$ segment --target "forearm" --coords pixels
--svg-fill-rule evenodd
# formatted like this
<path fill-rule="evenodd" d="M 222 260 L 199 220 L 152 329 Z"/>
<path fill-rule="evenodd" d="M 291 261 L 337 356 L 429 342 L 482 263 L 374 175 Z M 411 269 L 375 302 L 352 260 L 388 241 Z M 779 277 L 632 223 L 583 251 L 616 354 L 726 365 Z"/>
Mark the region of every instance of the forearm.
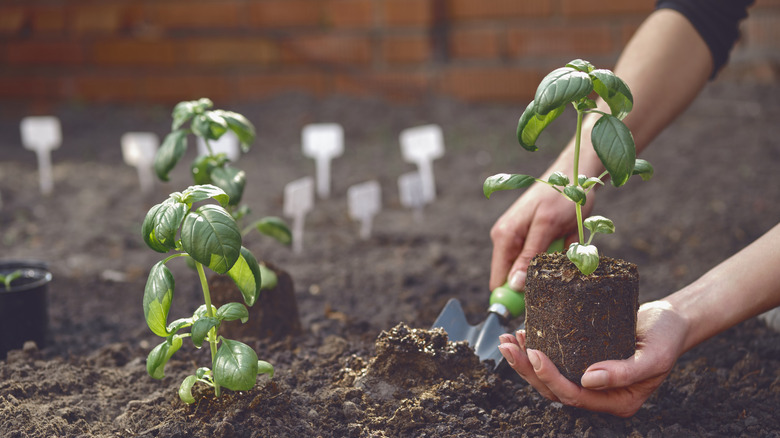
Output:
<path fill-rule="evenodd" d="M 634 108 L 624 121 L 633 134 L 638 154 L 642 151 L 672 120 L 685 110 L 705 85 L 712 70 L 712 57 L 706 44 L 687 19 L 675 11 L 662 9 L 651 14 L 636 32 L 623 51 L 613 72 L 627 83 L 634 97 Z M 597 117 L 587 117 L 583 127 L 580 166 L 580 173 L 595 177 L 604 169 L 590 144 L 590 131 Z M 574 139 L 551 167 L 550 171 L 561 170 L 570 171 L 573 160 Z M 599 102 L 599 109 L 608 113 L 608 108 L 603 102 Z"/>
<path fill-rule="evenodd" d="M 682 351 L 688 350 L 701 342 L 742 321 L 774 307 L 780 304 L 780 223 L 755 242 L 711 270 L 695 282 L 664 299 L 687 321 L 688 328 Z"/>

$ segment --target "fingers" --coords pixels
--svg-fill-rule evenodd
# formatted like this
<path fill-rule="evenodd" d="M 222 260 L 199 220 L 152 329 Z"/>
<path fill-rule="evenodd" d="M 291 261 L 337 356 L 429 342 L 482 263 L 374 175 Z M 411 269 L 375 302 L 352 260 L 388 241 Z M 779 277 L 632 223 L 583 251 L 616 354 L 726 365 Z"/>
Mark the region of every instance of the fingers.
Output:
<path fill-rule="evenodd" d="M 510 288 L 517 291 L 524 290 L 527 273 L 527 269 L 530 262 L 537 254 L 545 252 L 552 242 L 557 231 L 549 222 L 543 222 L 537 221 L 532 223 L 523 246 L 516 258 L 509 272 L 508 280 Z"/>

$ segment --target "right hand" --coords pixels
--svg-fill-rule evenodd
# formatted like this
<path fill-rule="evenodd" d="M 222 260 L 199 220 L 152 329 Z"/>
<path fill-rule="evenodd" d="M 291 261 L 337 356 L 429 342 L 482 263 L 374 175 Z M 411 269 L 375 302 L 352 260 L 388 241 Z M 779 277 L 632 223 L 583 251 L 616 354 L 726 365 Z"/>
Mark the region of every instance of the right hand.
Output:
<path fill-rule="evenodd" d="M 508 282 L 510 287 L 518 292 L 524 290 L 527 267 L 531 259 L 536 255 L 546 251 L 553 241 L 566 236 L 566 246 L 577 239 L 575 206 L 572 202 L 545 184 L 535 183 L 509 207 L 493 226 L 490 232 L 493 248 L 489 288 L 492 290 Z M 594 191 L 589 191 L 588 200 L 583 207 L 583 219 L 592 211 Z"/>

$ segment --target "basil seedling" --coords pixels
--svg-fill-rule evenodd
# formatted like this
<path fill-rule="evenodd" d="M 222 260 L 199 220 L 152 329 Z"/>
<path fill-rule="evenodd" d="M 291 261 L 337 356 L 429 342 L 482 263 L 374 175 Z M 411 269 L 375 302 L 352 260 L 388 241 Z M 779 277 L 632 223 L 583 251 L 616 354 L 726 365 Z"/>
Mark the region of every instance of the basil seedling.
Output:
<path fill-rule="evenodd" d="M 6 275 L 0 274 L 0 281 L 4 284 L 6 291 L 9 291 L 11 287 L 11 283 L 22 276 L 22 270 L 16 270 Z"/>
<path fill-rule="evenodd" d="M 609 174 L 613 186 L 619 187 L 625 184 L 632 175 L 640 175 L 643 180 L 649 180 L 653 174 L 653 167 L 645 160 L 637 159 L 633 136 L 622 120 L 633 109 L 633 97 L 626 83 L 609 70 L 595 68 L 590 62 L 577 59 L 549 73 L 538 86 L 535 97 L 522 114 L 518 122 L 517 137 L 521 146 L 530 151 L 537 151 L 536 141 L 543 130 L 564 112 L 567 105 L 571 103 L 577 114 L 574 151 L 573 175 L 572 179 L 563 172 L 555 172 L 546 180 L 522 174 L 498 174 L 487 178 L 483 185 L 483 192 L 487 198 L 495 191 L 528 187 L 535 182 L 540 182 L 548 185 L 573 202 L 575 207 L 579 241 L 571 244 L 566 255 L 584 275 L 589 275 L 598 267 L 599 259 L 598 249 L 591 242 L 595 234 L 609 234 L 614 232 L 614 225 L 611 220 L 602 216 L 593 216 L 583 221 L 582 208 L 586 201 L 588 193 L 597 185 L 603 185 L 602 178 Z M 600 115 L 591 132 L 591 142 L 598 157 L 606 170 L 600 176 L 587 176 L 578 174 L 582 125 L 584 114 L 593 113 Z M 611 113 L 606 113 L 597 109 L 595 100 L 591 97 L 594 92 L 607 103 Z M 591 232 L 587 242 L 584 235 L 585 227 Z"/>

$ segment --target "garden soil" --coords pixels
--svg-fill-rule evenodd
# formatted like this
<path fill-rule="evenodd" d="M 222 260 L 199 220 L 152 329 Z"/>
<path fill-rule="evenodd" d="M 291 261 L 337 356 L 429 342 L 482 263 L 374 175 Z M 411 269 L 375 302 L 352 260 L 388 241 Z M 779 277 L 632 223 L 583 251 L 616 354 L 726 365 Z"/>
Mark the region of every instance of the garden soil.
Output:
<path fill-rule="evenodd" d="M 62 120 L 64 142 L 53 154 L 55 192 L 45 197 L 38 192 L 35 155 L 22 148 L 19 135 L 20 108 L 0 105 L 0 258 L 44 260 L 51 267 L 49 343 L 10 352 L 0 364 L 0 437 L 408 437 L 596 436 L 601 437 L 780 436 L 780 335 L 755 318 L 729 329 L 683 355 L 668 378 L 634 417 L 626 419 L 584 411 L 548 401 L 507 372 L 489 372 L 465 344 L 449 342 L 444 332 L 427 330 L 449 297 L 460 299 L 472 324 L 484 318 L 491 253 L 490 226 L 519 193 L 498 193 L 488 202 L 480 190 L 484 178 L 497 172 L 541 173 L 571 134 L 573 115 L 543 136 L 540 152 L 530 153 L 519 148 L 514 137 L 516 122 L 525 105 L 470 104 L 434 98 L 407 103 L 337 97 L 322 99 L 289 95 L 234 107 L 216 101 L 216 106 L 241 112 L 256 124 L 258 137 L 253 149 L 236 165 L 249 173 L 244 202 L 252 208 L 252 218 L 282 214 L 284 185 L 315 173 L 315 162 L 301 155 L 300 130 L 307 123 L 336 122 L 345 126 L 345 153 L 332 161 L 331 197 L 318 200 L 306 218 L 301 255 L 257 233 L 248 235 L 244 245 L 291 276 L 302 331 L 276 339 L 243 337 L 276 371 L 274 377 L 259 376 L 256 389 L 215 398 L 199 390 L 199 402 L 189 407 L 178 400 L 177 389 L 183 377 L 208 364 L 208 352 L 186 345 L 169 361 L 162 381 L 147 376 L 145 356 L 160 341 L 145 325 L 141 303 L 146 274 L 161 255 L 145 247 L 139 229 L 148 208 L 190 184 L 187 168 L 195 153 L 194 143 L 168 183 L 156 182 L 152 193 L 140 193 L 137 170 L 123 163 L 119 139 L 127 131 L 151 131 L 163 136 L 170 130 L 170 108 L 66 105 L 46 109 Z M 600 189 L 595 212 L 613 219 L 618 232 L 599 241 L 603 254 L 639 265 L 641 302 L 659 298 L 691 282 L 771 228 L 780 218 L 780 95 L 776 86 L 719 82 L 712 85 L 642 156 L 655 165 L 655 176 L 649 183 L 633 178 L 626 187 Z M 416 168 L 401 158 L 397 137 L 402 129 L 430 123 L 443 126 L 446 154 L 433 163 L 438 198 L 418 215 L 400 205 L 397 177 Z M 351 185 L 374 179 L 381 184 L 383 209 L 373 220 L 371 237 L 360 239 L 359 224 L 349 218 L 346 191 Z M 170 320 L 190 314 L 202 302 L 195 274 L 176 260 L 170 263 L 177 283 Z M 743 291 L 734 290 L 735 306 Z"/>

